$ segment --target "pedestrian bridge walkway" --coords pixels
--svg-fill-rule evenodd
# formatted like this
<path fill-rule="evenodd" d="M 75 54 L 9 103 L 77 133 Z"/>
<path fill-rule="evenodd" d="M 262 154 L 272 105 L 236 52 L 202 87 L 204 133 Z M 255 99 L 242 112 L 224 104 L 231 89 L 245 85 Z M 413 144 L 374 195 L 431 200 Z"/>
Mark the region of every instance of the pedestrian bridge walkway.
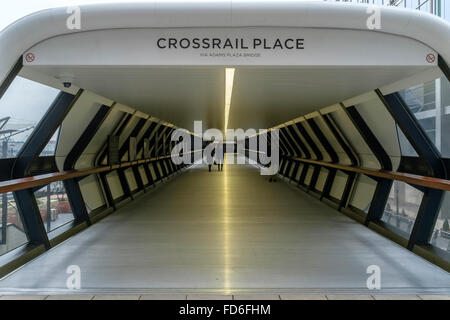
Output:
<path fill-rule="evenodd" d="M 238 294 L 377 294 L 450 294 L 450 280 L 448 273 L 335 210 L 286 181 L 268 182 L 268 178 L 260 175 L 258 168 L 252 165 L 236 165 L 226 164 L 223 171 L 208 172 L 207 166 L 197 165 L 168 181 L 148 190 L 142 195 L 102 220 L 48 251 L 0 281 L 0 292 L 4 294 L 13 293 L 54 294 L 69 293 L 92 294 L 189 294 L 210 293 L 227 295 Z M 367 290 L 366 282 L 369 275 L 366 271 L 369 265 L 378 265 L 381 271 L 381 291 Z M 81 288 L 75 292 L 67 290 L 66 282 L 69 276 L 65 271 L 72 265 L 79 266 L 81 273 Z"/>

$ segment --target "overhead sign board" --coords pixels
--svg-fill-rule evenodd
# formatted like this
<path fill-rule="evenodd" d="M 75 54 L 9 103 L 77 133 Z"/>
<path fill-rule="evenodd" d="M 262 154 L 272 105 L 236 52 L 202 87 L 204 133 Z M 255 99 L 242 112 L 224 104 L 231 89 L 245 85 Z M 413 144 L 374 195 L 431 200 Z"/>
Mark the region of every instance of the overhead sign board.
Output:
<path fill-rule="evenodd" d="M 409 38 L 370 31 L 304 28 L 197 28 L 145 29 L 118 29 L 83 32 L 60 36 L 46 40 L 27 51 L 24 55 L 24 64 L 31 66 L 103 66 L 107 65 L 122 66 L 188 65 L 253 66 L 261 65 L 288 66 L 372 66 L 376 65 L 391 66 L 420 65 L 433 66 L 437 64 L 436 53 L 424 44 Z"/>

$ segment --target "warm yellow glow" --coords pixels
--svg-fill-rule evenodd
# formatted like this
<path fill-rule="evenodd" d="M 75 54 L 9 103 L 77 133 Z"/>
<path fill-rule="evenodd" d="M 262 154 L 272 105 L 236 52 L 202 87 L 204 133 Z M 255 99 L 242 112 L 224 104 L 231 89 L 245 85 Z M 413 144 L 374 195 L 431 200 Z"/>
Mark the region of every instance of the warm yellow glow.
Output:
<path fill-rule="evenodd" d="M 231 254 L 231 246 L 230 241 L 231 237 L 231 233 L 230 216 L 231 218 L 230 210 L 229 201 L 230 203 L 229 194 L 230 190 L 228 178 L 228 172 L 225 168 L 222 173 L 223 175 L 223 190 L 224 188 L 223 197 L 223 214 L 224 228 L 223 232 L 224 236 L 224 282 L 224 294 L 231 294 L 232 287 L 231 276 L 231 260 L 230 262 Z M 224 164 L 226 161 L 226 155 L 224 155 Z"/>
<path fill-rule="evenodd" d="M 226 105 L 230 105 L 231 104 L 231 100 L 233 85 L 234 78 L 235 68 L 226 68 L 226 90 L 225 103 Z"/>
<path fill-rule="evenodd" d="M 225 294 L 231 294 L 231 263 L 230 259 L 231 255 L 230 240 L 230 222 L 229 193 L 228 176 L 228 172 L 225 167 L 223 174 L 223 196 L 224 228 L 224 288 Z M 234 78 L 235 68 L 225 68 L 225 112 L 224 135 L 224 140 L 226 140 L 226 132 L 228 127 L 228 123 L 230 111 L 232 94 Z M 226 162 L 226 153 L 224 156 L 224 165 Z"/>
<path fill-rule="evenodd" d="M 232 93 L 233 89 L 234 78 L 235 68 L 226 68 L 225 71 L 225 124 L 224 129 L 226 133 L 226 131 L 228 127 L 228 122 L 231 104 Z"/>

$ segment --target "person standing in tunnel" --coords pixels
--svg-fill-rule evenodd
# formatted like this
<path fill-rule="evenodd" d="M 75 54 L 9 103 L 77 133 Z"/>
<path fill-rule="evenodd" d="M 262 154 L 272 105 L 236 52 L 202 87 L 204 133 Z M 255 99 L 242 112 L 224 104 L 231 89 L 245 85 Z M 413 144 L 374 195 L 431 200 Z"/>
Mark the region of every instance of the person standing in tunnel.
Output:
<path fill-rule="evenodd" d="M 224 155 L 224 148 L 223 143 L 219 143 L 216 148 L 217 148 L 216 153 L 216 159 L 218 167 L 218 171 L 223 171 Z"/>
<path fill-rule="evenodd" d="M 214 147 L 213 150 L 211 152 L 212 159 L 208 162 L 208 167 L 210 173 L 211 171 L 213 162 L 215 162 L 215 151 L 216 151 Z"/>
<path fill-rule="evenodd" d="M 216 144 L 213 139 L 212 141 L 208 142 L 205 148 L 204 149 L 203 158 L 204 156 L 204 164 L 205 162 L 208 166 L 208 171 L 211 172 L 212 170 L 212 165 L 217 163 L 216 162 L 215 157 L 216 159 Z"/>

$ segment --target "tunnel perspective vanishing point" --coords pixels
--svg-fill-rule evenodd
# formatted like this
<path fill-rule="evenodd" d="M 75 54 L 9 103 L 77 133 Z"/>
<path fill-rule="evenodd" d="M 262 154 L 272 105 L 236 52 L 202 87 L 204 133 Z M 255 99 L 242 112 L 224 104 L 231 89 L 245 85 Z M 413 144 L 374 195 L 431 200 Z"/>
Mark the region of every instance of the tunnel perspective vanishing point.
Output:
<path fill-rule="evenodd" d="M 74 292 L 89 294 L 130 293 L 222 294 L 265 293 L 281 295 L 350 293 L 423 294 L 450 295 L 450 23 L 431 14 L 406 9 L 316 2 L 274 1 L 165 2 L 151 1 L 144 3 L 102 4 L 44 10 L 25 17 L 0 31 L 0 193 L 1 197 L 0 294 Z"/>

